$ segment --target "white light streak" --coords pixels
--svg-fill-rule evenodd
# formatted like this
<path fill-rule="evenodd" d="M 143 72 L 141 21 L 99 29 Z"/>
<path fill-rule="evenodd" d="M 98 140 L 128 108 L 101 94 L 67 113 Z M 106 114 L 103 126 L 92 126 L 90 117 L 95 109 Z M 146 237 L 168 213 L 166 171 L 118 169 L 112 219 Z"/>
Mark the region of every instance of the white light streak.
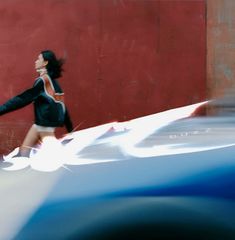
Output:
<path fill-rule="evenodd" d="M 13 165 L 2 168 L 7 171 L 14 171 L 23 169 L 27 167 L 38 171 L 47 172 L 52 172 L 63 168 L 72 171 L 71 165 L 80 165 L 106 163 L 116 161 L 125 160 L 127 156 L 141 158 L 190 153 L 228 147 L 235 145 L 235 138 L 234 142 L 213 144 L 211 145 L 195 145 L 176 142 L 181 138 L 190 139 L 196 135 L 201 134 L 207 134 L 211 132 L 211 128 L 206 128 L 202 131 L 194 130 L 169 133 L 168 138 L 170 142 L 163 144 L 157 144 L 153 146 L 145 146 L 139 147 L 138 144 L 143 144 L 150 135 L 154 133 L 156 135 L 161 128 L 170 124 L 177 120 L 188 117 L 198 107 L 206 102 L 200 103 L 174 109 L 125 122 L 120 123 L 116 122 L 106 124 L 95 127 L 74 132 L 65 136 L 64 138 L 58 139 L 50 137 L 44 139 L 39 149 L 32 150 L 29 158 L 21 157 L 14 157 L 18 152 L 19 148 L 14 149 L 11 153 L 4 157 L 4 161 Z M 102 151 L 102 145 L 110 148 L 114 146 L 119 148 L 122 154 L 121 158 L 112 157 L 104 158 L 100 158 L 98 152 L 90 157 L 83 156 L 81 153 L 91 146 L 100 146 L 99 151 Z M 66 143 L 63 143 L 67 140 L 71 140 Z"/>

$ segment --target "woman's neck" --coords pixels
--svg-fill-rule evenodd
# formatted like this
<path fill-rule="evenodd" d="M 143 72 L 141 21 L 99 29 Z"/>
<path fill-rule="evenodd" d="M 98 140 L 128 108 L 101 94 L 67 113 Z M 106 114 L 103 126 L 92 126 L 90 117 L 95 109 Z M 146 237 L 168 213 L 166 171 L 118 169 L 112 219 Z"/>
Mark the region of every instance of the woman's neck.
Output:
<path fill-rule="evenodd" d="M 47 69 L 45 68 L 40 68 L 42 69 L 37 69 L 37 73 L 38 72 L 40 76 L 47 74 Z"/>

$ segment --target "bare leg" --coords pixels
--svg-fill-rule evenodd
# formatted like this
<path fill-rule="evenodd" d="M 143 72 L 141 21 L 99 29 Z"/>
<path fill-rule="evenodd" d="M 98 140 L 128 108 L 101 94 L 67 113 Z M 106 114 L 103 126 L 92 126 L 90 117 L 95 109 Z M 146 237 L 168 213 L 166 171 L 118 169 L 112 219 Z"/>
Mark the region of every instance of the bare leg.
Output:
<path fill-rule="evenodd" d="M 46 137 L 55 137 L 55 136 L 54 132 L 38 132 L 39 136 L 41 141 L 44 141 L 42 140 Z"/>
<path fill-rule="evenodd" d="M 32 125 L 32 126 L 28 132 L 21 146 L 20 145 L 19 154 L 21 156 L 28 157 L 31 149 L 39 140 L 40 136 L 39 133 L 38 133 L 36 128 Z"/>
<path fill-rule="evenodd" d="M 20 147 L 18 156 L 28 157 L 31 149 L 36 144 L 40 141 L 44 141 L 42 140 L 46 137 L 55 137 L 55 136 L 54 132 L 38 132 L 35 126 L 33 124 L 32 126 L 28 132 L 21 146 Z"/>

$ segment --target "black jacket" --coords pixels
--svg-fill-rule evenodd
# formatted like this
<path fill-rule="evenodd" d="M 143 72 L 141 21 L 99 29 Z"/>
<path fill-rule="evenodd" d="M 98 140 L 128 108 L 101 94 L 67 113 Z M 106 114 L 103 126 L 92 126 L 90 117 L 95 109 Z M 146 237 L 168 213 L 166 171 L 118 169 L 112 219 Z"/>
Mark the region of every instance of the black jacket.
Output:
<path fill-rule="evenodd" d="M 71 122 L 68 111 L 64 104 L 63 99 L 63 92 L 56 80 L 52 79 L 47 75 L 43 75 L 43 76 L 36 79 L 33 87 L 14 97 L 9 100 L 4 104 L 0 106 L 0 115 L 19 109 L 33 102 L 34 102 L 34 108 L 35 122 L 37 125 L 49 127 L 56 127 L 65 126 L 68 132 L 71 132 L 73 128 L 72 122 Z"/>

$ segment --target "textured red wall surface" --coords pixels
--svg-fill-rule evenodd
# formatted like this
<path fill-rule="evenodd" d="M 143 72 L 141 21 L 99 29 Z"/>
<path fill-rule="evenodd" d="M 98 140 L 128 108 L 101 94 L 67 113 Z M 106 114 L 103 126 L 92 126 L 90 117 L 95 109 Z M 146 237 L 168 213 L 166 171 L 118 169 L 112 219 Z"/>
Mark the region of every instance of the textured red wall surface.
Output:
<path fill-rule="evenodd" d="M 66 94 L 66 102 L 70 111 L 75 126 L 81 123 L 80 128 L 85 128 L 116 120 L 123 121 L 184 105 L 194 103 L 204 99 L 206 92 L 206 35 L 205 0 L 177 0 L 171 1 L 151 0 L 95 0 L 91 1 L 77 0 L 21 0 L 13 0 L 9 1 L 0 1 L 0 88 L 2 92 L 0 99 L 1 104 L 11 97 L 32 86 L 33 82 L 37 75 L 34 70 L 34 60 L 42 49 L 52 49 L 60 56 L 67 56 L 64 75 L 60 82 Z M 32 105 L 0 117 L 0 153 L 6 152 L 19 145 L 33 121 Z"/>
<path fill-rule="evenodd" d="M 235 78 L 234 74 L 235 64 L 234 58 L 235 60 L 235 24 L 234 26 L 235 18 L 234 12 L 235 10 L 235 1 L 231 0 L 207 0 L 207 47 L 207 75 L 208 87 L 209 93 L 211 97 L 215 97 L 223 95 L 227 91 L 228 87 L 231 91 L 231 88 L 235 89 Z"/>

